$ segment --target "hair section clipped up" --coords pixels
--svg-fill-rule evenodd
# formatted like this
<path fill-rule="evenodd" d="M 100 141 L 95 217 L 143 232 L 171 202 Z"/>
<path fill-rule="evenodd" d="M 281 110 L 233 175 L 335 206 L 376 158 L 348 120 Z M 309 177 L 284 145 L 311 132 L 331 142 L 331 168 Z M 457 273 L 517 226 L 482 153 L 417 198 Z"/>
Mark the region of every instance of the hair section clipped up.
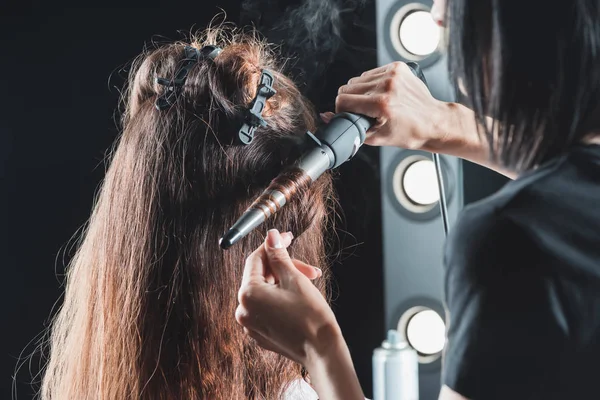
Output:
<path fill-rule="evenodd" d="M 185 83 L 188 74 L 193 65 L 204 57 L 214 61 L 215 57 L 221 53 L 222 49 L 215 46 L 208 45 L 199 50 L 190 46 L 185 46 L 185 59 L 175 74 L 175 78 L 171 80 L 157 77 L 156 82 L 165 88 L 165 92 L 156 100 L 156 109 L 163 110 L 170 108 L 174 103 L 182 87 Z M 274 78 L 272 74 L 267 70 L 263 70 L 256 95 L 252 101 L 250 106 L 244 116 L 244 120 L 238 134 L 239 141 L 243 144 L 249 144 L 253 141 L 256 128 L 260 126 L 268 126 L 267 121 L 261 116 L 267 100 L 277 93 L 273 88 Z"/>
<path fill-rule="evenodd" d="M 156 82 L 165 88 L 165 92 L 156 101 L 156 108 L 160 110 L 164 110 L 172 106 L 175 101 L 179 91 L 184 84 L 190 69 L 203 57 L 207 58 L 214 61 L 215 57 L 223 50 L 217 47 L 208 45 L 199 50 L 190 46 L 184 46 L 185 56 L 182 64 L 175 74 L 174 78 L 170 80 L 157 77 Z"/>
<path fill-rule="evenodd" d="M 244 259 L 264 241 L 265 231 L 254 231 L 225 253 L 218 246 L 219 237 L 286 166 L 292 165 L 297 156 L 291 144 L 315 128 L 315 112 L 293 82 L 282 73 L 275 53 L 256 35 L 225 27 L 210 29 L 189 42 L 167 44 L 143 53 L 134 63 L 126 93 L 122 135 L 118 139 L 92 213 L 76 253 L 68 267 L 65 300 L 50 329 L 50 354 L 41 389 L 41 399 L 279 399 L 292 382 L 303 377 L 302 367 L 274 353 L 262 349 L 245 334 L 234 318 Z M 269 221 L 269 227 L 295 234 L 290 254 L 322 269 L 325 274 L 314 283 L 326 296 L 329 271 L 326 263 L 324 234 L 333 195 L 330 174 L 325 174 L 309 187 L 297 192 L 288 205 Z M 283 183 L 289 192 L 302 182 L 292 177 Z M 251 132 L 245 145 L 240 142 L 240 131 Z"/>

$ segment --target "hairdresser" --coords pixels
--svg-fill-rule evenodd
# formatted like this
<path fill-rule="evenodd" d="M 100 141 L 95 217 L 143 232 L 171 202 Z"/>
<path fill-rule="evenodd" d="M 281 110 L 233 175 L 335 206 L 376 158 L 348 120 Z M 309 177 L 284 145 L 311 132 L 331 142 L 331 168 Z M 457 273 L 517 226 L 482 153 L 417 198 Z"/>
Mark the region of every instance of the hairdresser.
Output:
<path fill-rule="evenodd" d="M 441 399 L 566 400 L 600 399 L 600 162 L 600 2 L 595 0 L 530 0 L 510 1 L 484 0 L 437 0 L 433 15 L 448 31 L 452 77 L 467 97 L 467 106 L 437 101 L 403 63 L 394 63 L 366 72 L 340 88 L 335 110 L 366 114 L 377 119 L 377 125 L 369 133 L 368 144 L 426 150 L 461 157 L 494 169 L 514 179 L 496 194 L 464 209 L 450 232 L 445 249 L 444 264 L 448 333 L 443 363 Z M 246 260 L 245 277 L 240 290 L 237 320 L 260 345 L 304 364 L 322 400 L 364 398 L 347 347 L 334 316 L 320 292 L 293 265 L 277 231 L 269 231 L 266 242 Z M 269 284 L 263 276 L 268 268 L 279 278 L 279 284 Z M 366 259 L 364 273 L 369 273 L 369 263 Z"/>

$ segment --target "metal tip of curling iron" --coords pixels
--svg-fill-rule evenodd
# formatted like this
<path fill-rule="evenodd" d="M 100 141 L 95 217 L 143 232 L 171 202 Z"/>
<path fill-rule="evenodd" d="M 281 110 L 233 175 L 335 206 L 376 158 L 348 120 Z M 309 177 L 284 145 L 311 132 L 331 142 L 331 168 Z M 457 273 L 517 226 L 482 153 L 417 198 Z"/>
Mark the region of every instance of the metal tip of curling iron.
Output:
<path fill-rule="evenodd" d="M 241 239 L 242 235 L 240 234 L 239 230 L 235 229 L 231 229 L 219 240 L 219 244 L 222 249 L 227 249 L 229 248 L 234 244 Z"/>

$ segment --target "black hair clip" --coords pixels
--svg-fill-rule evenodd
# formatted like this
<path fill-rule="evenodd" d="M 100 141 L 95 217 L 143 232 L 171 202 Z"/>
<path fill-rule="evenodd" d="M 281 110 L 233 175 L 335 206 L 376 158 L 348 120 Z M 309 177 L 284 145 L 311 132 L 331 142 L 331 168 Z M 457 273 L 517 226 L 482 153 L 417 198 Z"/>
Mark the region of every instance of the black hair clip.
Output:
<path fill-rule="evenodd" d="M 189 73 L 194 64 L 196 64 L 200 58 L 206 57 L 212 60 L 221 53 L 222 49 L 215 46 L 206 46 L 199 50 L 191 46 L 186 46 L 184 50 L 185 52 L 185 58 L 182 64 L 175 74 L 174 79 L 169 80 L 164 78 L 156 77 L 156 83 L 165 87 L 164 92 L 156 101 L 155 105 L 157 109 L 162 110 L 169 108 L 174 104 L 179 93 L 186 80 Z"/>
<path fill-rule="evenodd" d="M 267 122 L 263 119 L 262 114 L 268 99 L 277 93 L 273 88 L 274 78 L 272 74 L 267 70 L 263 70 L 261 76 L 261 81 L 257 91 L 256 97 L 253 100 L 250 107 L 246 112 L 245 119 L 238 133 L 238 138 L 242 144 L 247 145 L 253 141 L 255 130 L 260 126 L 267 126 Z"/>
<path fill-rule="evenodd" d="M 213 60 L 222 52 L 222 49 L 216 46 L 210 45 L 208 45 L 203 47 L 200 51 L 201 55 L 210 59 Z"/>

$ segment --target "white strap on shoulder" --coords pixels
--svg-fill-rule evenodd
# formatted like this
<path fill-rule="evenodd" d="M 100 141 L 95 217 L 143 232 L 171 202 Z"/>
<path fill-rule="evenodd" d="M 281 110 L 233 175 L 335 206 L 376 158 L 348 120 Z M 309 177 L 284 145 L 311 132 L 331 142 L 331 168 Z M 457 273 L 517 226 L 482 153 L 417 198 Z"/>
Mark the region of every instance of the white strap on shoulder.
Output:
<path fill-rule="evenodd" d="M 316 392 L 307 382 L 302 379 L 299 379 L 292 382 L 287 389 L 283 395 L 282 400 L 319 400 L 318 396 Z"/>

